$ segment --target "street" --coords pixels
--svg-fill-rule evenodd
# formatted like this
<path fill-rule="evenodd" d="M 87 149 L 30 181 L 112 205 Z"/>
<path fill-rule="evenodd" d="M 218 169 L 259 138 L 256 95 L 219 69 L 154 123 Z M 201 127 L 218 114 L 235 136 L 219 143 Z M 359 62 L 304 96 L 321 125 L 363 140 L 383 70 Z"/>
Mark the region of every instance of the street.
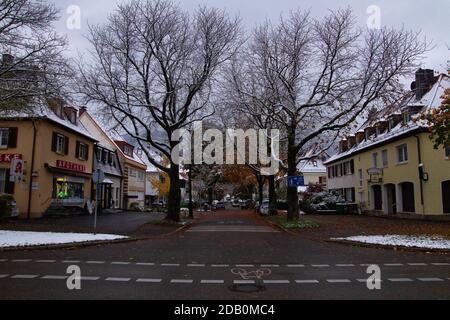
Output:
<path fill-rule="evenodd" d="M 172 235 L 142 241 L 66 250 L 13 251 L 0 253 L 0 299 L 150 299 L 209 300 L 213 299 L 244 300 L 268 299 L 283 300 L 312 299 L 450 299 L 450 256 L 356 247 L 311 240 L 277 230 L 252 212 L 227 210 L 204 215 L 192 227 Z M 67 268 L 73 264 L 81 268 L 81 290 L 69 290 L 66 284 Z M 378 265 L 381 269 L 381 290 L 368 290 L 367 285 L 368 265 Z"/>

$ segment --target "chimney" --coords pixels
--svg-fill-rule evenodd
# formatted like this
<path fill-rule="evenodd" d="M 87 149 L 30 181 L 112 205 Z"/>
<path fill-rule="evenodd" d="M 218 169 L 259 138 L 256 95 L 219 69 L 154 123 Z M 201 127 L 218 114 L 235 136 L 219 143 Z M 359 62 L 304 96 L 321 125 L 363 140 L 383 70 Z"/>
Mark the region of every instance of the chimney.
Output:
<path fill-rule="evenodd" d="M 362 142 L 363 140 L 364 142 L 365 136 L 365 132 L 361 130 L 357 132 L 356 135 L 356 144 L 358 144 Z"/>
<path fill-rule="evenodd" d="M 3 54 L 2 57 L 2 64 L 5 66 L 12 66 L 14 62 L 14 56 L 9 54 Z"/>
<path fill-rule="evenodd" d="M 419 69 L 416 73 L 415 75 L 416 79 L 411 86 L 412 90 L 414 90 L 416 94 L 416 99 L 418 100 L 422 99 L 423 96 L 428 93 L 432 86 L 436 83 L 437 79 L 438 78 L 434 76 L 434 70 L 430 69 Z"/>
<path fill-rule="evenodd" d="M 349 149 L 353 148 L 356 144 L 356 137 L 355 135 L 351 135 L 347 137 L 348 143 L 348 149 Z"/>
<path fill-rule="evenodd" d="M 341 140 L 339 146 L 340 153 L 345 152 L 348 150 L 348 143 L 347 138 L 346 140 L 345 138 Z"/>
<path fill-rule="evenodd" d="M 87 107 L 85 106 L 80 106 L 79 109 L 79 114 L 80 118 L 82 114 L 83 115 L 86 111 L 87 113 Z"/>

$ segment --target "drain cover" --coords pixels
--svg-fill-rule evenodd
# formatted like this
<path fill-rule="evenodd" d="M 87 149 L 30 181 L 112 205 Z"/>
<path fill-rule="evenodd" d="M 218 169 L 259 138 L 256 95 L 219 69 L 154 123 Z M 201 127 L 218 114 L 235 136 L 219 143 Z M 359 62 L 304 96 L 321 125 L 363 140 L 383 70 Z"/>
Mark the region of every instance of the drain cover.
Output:
<path fill-rule="evenodd" d="M 232 285 L 230 288 L 230 290 L 234 292 L 249 293 L 255 293 L 265 291 L 266 288 L 265 287 L 261 285 L 249 284 L 235 284 L 237 285 Z"/>

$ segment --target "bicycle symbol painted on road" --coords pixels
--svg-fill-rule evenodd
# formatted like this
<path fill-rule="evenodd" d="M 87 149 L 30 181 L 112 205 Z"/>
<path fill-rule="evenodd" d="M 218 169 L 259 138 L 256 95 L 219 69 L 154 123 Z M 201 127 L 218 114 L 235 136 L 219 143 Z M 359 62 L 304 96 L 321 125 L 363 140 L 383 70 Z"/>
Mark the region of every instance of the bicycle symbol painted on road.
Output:
<path fill-rule="evenodd" d="M 260 269 L 253 271 L 248 271 L 244 269 L 240 268 L 236 268 L 231 270 L 232 274 L 242 276 L 240 277 L 244 280 L 261 280 L 264 278 L 262 277 L 267 277 L 271 275 L 272 271 L 269 269 Z"/>

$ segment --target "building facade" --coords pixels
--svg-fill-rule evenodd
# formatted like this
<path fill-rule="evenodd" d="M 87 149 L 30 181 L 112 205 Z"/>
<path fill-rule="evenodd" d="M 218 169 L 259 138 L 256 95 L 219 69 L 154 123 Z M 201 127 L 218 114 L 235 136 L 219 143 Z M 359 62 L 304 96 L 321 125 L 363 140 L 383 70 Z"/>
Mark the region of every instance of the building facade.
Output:
<path fill-rule="evenodd" d="M 326 163 L 328 170 L 328 190 L 351 189 L 355 196 L 350 199 L 358 203 L 362 211 L 376 214 L 419 217 L 442 217 L 450 214 L 450 146 L 435 149 L 429 133 L 428 124 L 419 119 L 422 112 L 428 112 L 441 105 L 444 90 L 450 87 L 450 78 L 446 75 L 434 76 L 433 70 L 419 70 L 416 75 L 416 80 L 412 87 L 414 89 L 398 102 L 378 112 L 374 119 L 367 122 L 356 134 L 340 141 L 340 153 L 334 156 Z M 344 163 L 350 163 L 350 174 Z"/>
<path fill-rule="evenodd" d="M 95 139 L 78 120 L 78 110 L 59 101 L 50 106 L 42 106 L 36 109 L 35 114 L 31 117 L 25 114 L 11 113 L 0 115 L 0 193 L 13 194 L 19 208 L 21 218 L 39 218 L 46 214 L 82 213 L 91 197 L 91 179 L 93 167 L 93 154 Z M 23 177 L 14 180 L 10 178 L 11 165 L 14 159 L 23 159 Z"/>

